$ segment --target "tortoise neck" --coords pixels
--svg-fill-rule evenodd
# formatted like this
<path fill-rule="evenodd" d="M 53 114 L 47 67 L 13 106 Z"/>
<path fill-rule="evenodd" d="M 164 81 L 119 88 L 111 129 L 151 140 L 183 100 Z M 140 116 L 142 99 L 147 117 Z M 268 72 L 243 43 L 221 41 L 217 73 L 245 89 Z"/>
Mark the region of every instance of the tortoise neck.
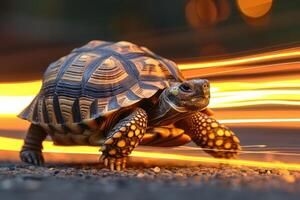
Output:
<path fill-rule="evenodd" d="M 188 110 L 184 107 L 180 107 L 176 105 L 168 98 L 167 94 L 167 90 L 164 90 L 159 97 L 159 99 L 158 104 L 151 109 L 148 115 L 149 115 L 149 125 L 151 126 L 155 126 L 168 125 L 173 123 L 191 114 L 191 111 Z"/>

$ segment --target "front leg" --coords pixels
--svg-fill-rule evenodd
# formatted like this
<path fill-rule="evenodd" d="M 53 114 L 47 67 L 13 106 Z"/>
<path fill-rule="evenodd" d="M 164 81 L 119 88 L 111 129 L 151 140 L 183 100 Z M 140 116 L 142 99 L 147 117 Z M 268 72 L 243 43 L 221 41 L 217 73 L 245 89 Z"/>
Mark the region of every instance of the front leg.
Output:
<path fill-rule="evenodd" d="M 215 157 L 220 158 L 230 158 L 235 157 L 241 149 L 239 140 L 231 130 L 227 127 L 219 123 L 213 118 L 199 111 L 195 113 L 189 117 L 180 121 L 176 123 L 176 127 L 184 129 L 187 134 L 189 135 L 196 144 L 204 149 L 204 151 Z"/>
<path fill-rule="evenodd" d="M 143 137 L 147 127 L 147 123 L 148 119 L 147 114 L 143 109 L 137 108 L 130 114 L 125 118 L 120 120 L 108 134 L 103 146 L 101 147 L 102 155 L 100 159 L 104 161 L 105 166 L 109 166 L 111 170 L 115 169 L 118 171 L 125 168 L 127 156 L 132 152 L 135 147 L 139 144 Z"/>

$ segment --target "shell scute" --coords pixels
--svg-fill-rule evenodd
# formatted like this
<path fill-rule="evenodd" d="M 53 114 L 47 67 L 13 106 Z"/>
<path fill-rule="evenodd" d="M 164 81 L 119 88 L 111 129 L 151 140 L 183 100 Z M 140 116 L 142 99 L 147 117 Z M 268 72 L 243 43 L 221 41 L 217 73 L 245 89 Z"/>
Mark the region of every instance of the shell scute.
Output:
<path fill-rule="evenodd" d="M 38 95 L 32 102 L 19 116 L 33 123 L 40 124 L 68 124 L 72 127 L 72 123 L 80 123 L 85 120 L 94 119 L 101 117 L 105 117 L 119 110 L 130 106 L 144 99 L 153 97 L 157 92 L 169 86 L 171 82 L 180 82 L 184 80 L 179 70 L 174 62 L 156 55 L 148 49 L 125 41 L 115 43 L 95 40 L 83 46 L 75 49 L 68 55 L 49 65 L 43 77 L 43 85 Z"/>

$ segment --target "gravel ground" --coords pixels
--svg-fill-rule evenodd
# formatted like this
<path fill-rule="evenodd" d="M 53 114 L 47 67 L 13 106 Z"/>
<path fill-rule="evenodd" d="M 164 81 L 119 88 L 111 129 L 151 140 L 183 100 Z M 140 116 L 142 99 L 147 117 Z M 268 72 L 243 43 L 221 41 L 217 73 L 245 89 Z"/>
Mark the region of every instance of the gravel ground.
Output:
<path fill-rule="evenodd" d="M 0 163 L 0 199 L 20 199 L 24 200 L 28 199 L 32 200 L 39 199 L 69 199 L 76 200 L 87 199 L 91 200 L 96 199 L 121 199 L 125 200 L 140 199 L 161 199 L 168 200 L 193 198 L 202 199 L 273 199 L 300 199 L 300 172 L 284 170 L 264 169 L 244 167 L 235 167 L 222 165 L 218 166 L 180 167 L 141 167 L 132 166 L 123 172 L 113 172 L 96 165 L 73 165 L 49 164 L 44 167 L 36 167 L 18 163 Z"/>

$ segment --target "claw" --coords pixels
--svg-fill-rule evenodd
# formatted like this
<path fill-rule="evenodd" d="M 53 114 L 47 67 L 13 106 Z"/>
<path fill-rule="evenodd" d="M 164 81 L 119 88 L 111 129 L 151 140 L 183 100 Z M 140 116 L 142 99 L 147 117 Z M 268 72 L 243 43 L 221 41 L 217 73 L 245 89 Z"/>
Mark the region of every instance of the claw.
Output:
<path fill-rule="evenodd" d="M 32 159 L 31 155 L 28 155 L 27 159 L 29 163 L 33 163 L 33 159 Z"/>
<path fill-rule="evenodd" d="M 117 171 L 121 171 L 121 167 L 120 163 L 116 165 L 116 169 Z"/>
<path fill-rule="evenodd" d="M 117 171 L 121 171 L 122 167 L 121 165 L 123 161 L 123 158 L 119 158 L 121 159 L 117 159 L 116 164 L 116 169 Z"/>
<path fill-rule="evenodd" d="M 125 169 L 126 167 L 126 161 L 123 161 L 122 164 L 122 169 Z"/>
<path fill-rule="evenodd" d="M 104 164 L 107 168 L 108 165 L 108 161 L 109 162 L 108 158 L 105 158 L 104 160 Z"/>
<path fill-rule="evenodd" d="M 37 165 L 38 167 L 39 163 L 35 157 L 33 160 L 34 165 Z"/>
<path fill-rule="evenodd" d="M 101 155 L 99 159 L 100 161 L 104 161 L 105 157 L 104 155 Z"/>
<path fill-rule="evenodd" d="M 110 164 L 110 170 L 113 171 L 114 171 L 114 163 L 112 161 Z"/>

